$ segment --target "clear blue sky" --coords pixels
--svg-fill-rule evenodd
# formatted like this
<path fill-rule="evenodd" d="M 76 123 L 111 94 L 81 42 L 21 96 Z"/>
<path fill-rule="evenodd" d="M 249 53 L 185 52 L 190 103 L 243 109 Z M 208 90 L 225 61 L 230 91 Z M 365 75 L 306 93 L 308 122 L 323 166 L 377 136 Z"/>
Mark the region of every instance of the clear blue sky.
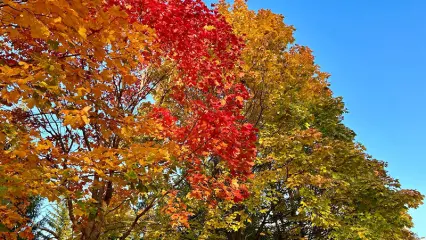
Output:
<path fill-rule="evenodd" d="M 285 16 L 285 22 L 296 27 L 295 40 L 300 44 L 309 46 L 314 52 L 317 62 L 323 70 L 332 74 L 331 85 L 336 96 L 342 96 L 350 113 L 345 116 L 345 123 L 357 133 L 357 140 L 366 146 L 368 152 L 376 158 L 389 162 L 388 170 L 392 176 L 399 179 L 403 187 L 417 189 L 425 195 L 426 191 L 426 124 L 426 0 L 420 0 L 249 0 L 248 5 L 252 9 L 266 8 Z M 420 236 L 426 236 L 426 205 L 412 211 L 415 225 L 414 231 Z"/>

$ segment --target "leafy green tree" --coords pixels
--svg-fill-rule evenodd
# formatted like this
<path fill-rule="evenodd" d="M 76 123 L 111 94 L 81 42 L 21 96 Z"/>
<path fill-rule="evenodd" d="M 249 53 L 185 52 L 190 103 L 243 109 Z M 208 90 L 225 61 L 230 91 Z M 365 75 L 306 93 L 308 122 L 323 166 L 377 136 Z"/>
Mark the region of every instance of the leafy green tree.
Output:
<path fill-rule="evenodd" d="M 51 207 L 44 213 L 44 217 L 39 221 L 38 225 L 39 227 L 35 229 L 39 231 L 37 233 L 35 236 L 36 239 L 53 239 L 62 240 L 73 239 L 72 231 L 71 226 L 71 222 L 68 214 L 68 210 L 65 204 L 61 202 L 59 202 Z"/>

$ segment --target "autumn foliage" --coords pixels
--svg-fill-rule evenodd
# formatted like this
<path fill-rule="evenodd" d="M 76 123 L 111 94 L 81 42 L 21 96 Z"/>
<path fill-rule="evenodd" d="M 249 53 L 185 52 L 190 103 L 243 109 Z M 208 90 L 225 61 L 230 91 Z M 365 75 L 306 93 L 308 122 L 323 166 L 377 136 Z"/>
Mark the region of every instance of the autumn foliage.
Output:
<path fill-rule="evenodd" d="M 267 10 L 250 11 L 243 1 L 237 0 L 232 6 L 222 1 L 211 10 L 200 0 L 46 0 L 18 1 L 0 0 L 0 239 L 53 238 L 58 239 L 318 239 L 408 239 L 415 236 L 407 229 L 413 225 L 407 209 L 418 207 L 423 198 L 417 191 L 401 189 L 398 181 L 387 175 L 384 163 L 367 155 L 363 146 L 354 141 L 354 133 L 342 123 L 342 115 L 345 111 L 342 99 L 333 97 L 327 81 L 328 76 L 316 64 L 309 48 L 294 44 L 293 27 L 284 24 L 282 17 Z M 37 217 L 30 213 L 39 197 L 48 208 Z M 41 221 L 54 204 L 59 217 Z"/>

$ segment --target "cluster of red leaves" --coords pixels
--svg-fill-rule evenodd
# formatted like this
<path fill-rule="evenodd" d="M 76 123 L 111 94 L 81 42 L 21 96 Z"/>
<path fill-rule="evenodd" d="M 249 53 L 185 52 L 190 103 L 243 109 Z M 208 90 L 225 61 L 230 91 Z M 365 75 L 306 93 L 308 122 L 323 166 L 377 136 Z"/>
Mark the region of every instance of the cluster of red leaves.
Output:
<path fill-rule="evenodd" d="M 119 5 L 128 13 L 131 22 L 140 22 L 155 30 L 157 41 L 166 58 L 175 62 L 179 72 L 172 89 L 172 97 L 181 108 L 188 109 L 191 115 L 180 121 L 166 109 L 159 108 L 155 109 L 156 118 L 161 119 L 165 128 L 167 137 L 180 143 L 190 154 L 184 159 L 189 163 L 188 178 L 195 192 L 202 191 L 204 196 L 211 194 L 211 188 L 217 188 L 226 193 L 231 191 L 238 202 L 247 196 L 247 190 L 239 186 L 231 187 L 229 178 L 217 183 L 203 174 L 201 166 L 203 161 L 207 158 L 217 158 L 226 162 L 231 172 L 230 178 L 245 178 L 250 174 L 255 154 L 255 130 L 252 125 L 244 123 L 241 113 L 243 101 L 249 97 L 248 91 L 243 84 L 236 83 L 232 73 L 244 44 L 232 32 L 232 28 L 226 23 L 225 19 L 215 11 L 210 9 L 200 0 L 111 0 L 108 6 Z M 228 194 L 221 194 L 225 199 L 229 198 Z"/>

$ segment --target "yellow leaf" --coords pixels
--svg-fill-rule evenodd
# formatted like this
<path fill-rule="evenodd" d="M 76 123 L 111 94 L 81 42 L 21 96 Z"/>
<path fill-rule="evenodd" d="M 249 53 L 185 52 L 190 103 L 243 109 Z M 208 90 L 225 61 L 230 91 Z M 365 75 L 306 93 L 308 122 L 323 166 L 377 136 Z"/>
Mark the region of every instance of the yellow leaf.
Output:
<path fill-rule="evenodd" d="M 85 115 L 81 116 L 82 119 L 85 124 L 89 124 L 90 123 L 90 119 Z"/>
<path fill-rule="evenodd" d="M 62 21 L 62 18 L 60 17 L 56 18 L 52 21 L 55 23 L 58 23 Z"/>
<path fill-rule="evenodd" d="M 43 143 L 41 143 L 37 145 L 37 149 L 40 150 L 46 150 L 50 148 L 49 144 Z"/>
<path fill-rule="evenodd" d="M 232 187 L 237 188 L 239 187 L 238 180 L 236 179 L 232 179 L 232 185 L 231 183 Z"/>
<path fill-rule="evenodd" d="M 87 106 L 83 108 L 82 111 L 83 113 L 87 114 L 88 112 L 91 108 L 91 106 Z"/>
<path fill-rule="evenodd" d="M 90 164 L 92 163 L 91 159 L 87 157 L 84 157 L 83 159 L 85 163 Z"/>
<path fill-rule="evenodd" d="M 86 213 L 79 208 L 75 208 L 74 210 L 74 214 L 78 216 L 86 215 L 84 214 Z"/>
<path fill-rule="evenodd" d="M 216 27 L 211 25 L 208 25 L 204 26 L 204 29 L 208 31 L 210 31 L 216 29 Z"/>
<path fill-rule="evenodd" d="M 87 38 L 87 33 L 86 35 L 87 30 L 83 27 L 79 27 L 78 32 L 80 35 L 81 36 L 85 39 Z"/>
<path fill-rule="evenodd" d="M 24 69 L 28 69 L 29 67 L 30 66 L 26 63 L 21 61 L 19 63 L 20 66 L 23 66 Z"/>
<path fill-rule="evenodd" d="M 76 89 L 78 94 L 78 96 L 83 96 L 84 93 L 89 91 L 85 88 L 81 87 Z"/>
<path fill-rule="evenodd" d="M 101 169 L 94 168 L 96 169 L 94 169 L 97 174 L 102 177 L 106 175 L 105 174 Z"/>

